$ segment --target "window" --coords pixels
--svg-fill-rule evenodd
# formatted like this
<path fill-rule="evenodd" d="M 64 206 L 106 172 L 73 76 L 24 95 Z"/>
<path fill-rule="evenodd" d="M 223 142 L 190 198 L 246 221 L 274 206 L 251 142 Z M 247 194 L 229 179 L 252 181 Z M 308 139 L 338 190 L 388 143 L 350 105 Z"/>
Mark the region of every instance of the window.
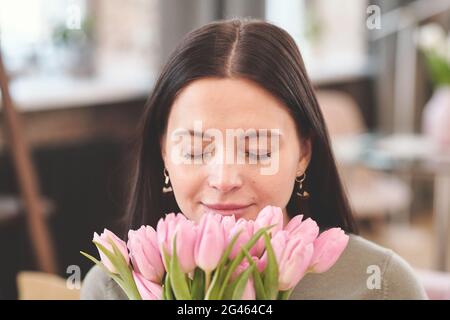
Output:
<path fill-rule="evenodd" d="M 317 81 L 325 81 L 332 78 L 356 75 L 367 72 L 367 66 L 366 25 L 365 21 L 367 4 L 367 0 L 342 0 L 338 1 L 316 0 L 286 0 L 282 2 L 275 0 L 266 0 L 266 19 L 285 29 L 293 36 L 299 47 L 311 78 Z"/>

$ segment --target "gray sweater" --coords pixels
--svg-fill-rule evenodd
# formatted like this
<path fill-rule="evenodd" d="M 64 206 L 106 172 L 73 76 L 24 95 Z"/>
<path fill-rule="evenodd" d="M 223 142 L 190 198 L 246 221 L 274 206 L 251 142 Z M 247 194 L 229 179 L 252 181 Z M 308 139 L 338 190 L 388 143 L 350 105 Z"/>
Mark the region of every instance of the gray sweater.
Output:
<path fill-rule="evenodd" d="M 412 268 L 400 257 L 391 250 L 382 247 L 355 235 L 350 235 L 350 239 L 347 247 L 338 261 L 330 270 L 321 274 L 307 274 L 299 283 L 290 297 L 295 300 L 304 299 L 427 299 L 426 295 Z M 89 271 L 84 280 L 81 292 L 81 299 L 128 299 L 121 288 L 107 275 L 100 268 L 95 266 Z"/>

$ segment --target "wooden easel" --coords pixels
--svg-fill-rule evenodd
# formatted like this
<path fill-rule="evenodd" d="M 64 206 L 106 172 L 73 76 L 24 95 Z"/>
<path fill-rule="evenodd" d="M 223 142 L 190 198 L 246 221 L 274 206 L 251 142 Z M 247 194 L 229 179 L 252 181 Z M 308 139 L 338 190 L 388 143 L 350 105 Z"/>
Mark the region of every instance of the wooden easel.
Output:
<path fill-rule="evenodd" d="M 52 243 L 44 215 L 44 209 L 35 172 L 31 158 L 29 149 L 23 135 L 23 129 L 19 115 L 15 109 L 9 90 L 8 78 L 0 50 L 0 90 L 2 98 L 2 104 L 5 122 L 5 130 L 6 137 L 9 141 L 17 178 L 27 217 L 27 223 L 31 241 L 36 255 L 37 266 L 41 271 L 49 273 L 57 273 L 57 267 Z"/>

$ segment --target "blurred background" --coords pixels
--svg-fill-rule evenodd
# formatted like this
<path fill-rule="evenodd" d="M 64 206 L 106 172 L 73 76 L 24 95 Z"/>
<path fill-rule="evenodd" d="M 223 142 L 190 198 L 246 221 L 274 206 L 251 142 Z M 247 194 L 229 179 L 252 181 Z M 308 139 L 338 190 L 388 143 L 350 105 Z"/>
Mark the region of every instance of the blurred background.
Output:
<path fill-rule="evenodd" d="M 91 242 L 93 232 L 107 228 L 116 231 L 123 206 L 123 190 L 129 143 L 155 79 L 170 52 L 185 33 L 213 20 L 236 17 L 249 17 L 265 19 L 287 30 L 296 40 L 313 83 L 332 138 L 336 157 L 362 236 L 394 250 L 413 266 L 432 299 L 450 299 L 450 250 L 449 246 L 450 198 L 450 0 L 444 0 L 280 0 L 0 0 L 0 46 L 4 65 L 0 121 L 0 299 L 57 298 L 78 298 L 79 282 L 92 265 L 79 251 L 96 252 Z"/>

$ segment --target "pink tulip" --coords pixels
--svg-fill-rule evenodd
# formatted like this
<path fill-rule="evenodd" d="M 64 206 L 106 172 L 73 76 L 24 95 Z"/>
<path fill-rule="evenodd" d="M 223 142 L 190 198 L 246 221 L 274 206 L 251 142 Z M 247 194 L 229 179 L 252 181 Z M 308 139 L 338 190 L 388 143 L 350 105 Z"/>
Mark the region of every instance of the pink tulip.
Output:
<path fill-rule="evenodd" d="M 241 263 L 237 266 L 231 277 L 231 280 L 233 280 L 249 267 L 250 265 L 247 259 L 245 258 L 244 258 Z M 252 257 L 255 263 L 259 273 L 261 273 L 264 271 L 267 262 L 265 258 L 260 258 L 252 256 L 254 257 Z"/>
<path fill-rule="evenodd" d="M 333 228 L 323 232 L 314 242 L 314 253 L 311 261 L 310 268 L 311 272 L 318 273 L 324 272 L 328 270 L 333 266 L 344 250 L 348 244 L 349 236 L 345 234 L 343 230 L 339 228 Z"/>
<path fill-rule="evenodd" d="M 235 235 L 239 232 L 240 233 L 231 251 L 230 255 L 230 259 L 234 259 L 241 249 L 250 239 L 253 235 L 254 227 L 254 221 L 251 220 L 239 219 L 236 223 L 231 229 L 228 235 L 228 242 L 230 242 Z M 250 250 L 250 255 L 256 255 L 256 246 L 253 246 Z"/>
<path fill-rule="evenodd" d="M 255 262 L 259 273 L 262 273 L 265 269 L 267 262 L 267 261 L 261 258 L 258 258 L 254 256 L 252 257 Z"/>
<path fill-rule="evenodd" d="M 146 279 L 145 278 L 144 276 L 134 271 L 133 272 L 133 277 L 135 281 L 138 290 L 141 296 L 142 300 L 162 300 L 162 286 Z"/>
<path fill-rule="evenodd" d="M 173 240 L 176 233 L 176 237 L 177 257 L 179 261 L 181 269 L 184 273 L 191 273 L 196 267 L 194 256 L 194 252 L 197 230 L 197 226 L 191 221 L 185 218 L 185 216 L 181 213 L 177 215 L 172 213 L 167 215 L 165 219 L 161 219 L 158 223 L 157 228 L 157 234 L 158 242 L 161 252 L 165 251 L 170 256 L 172 256 L 173 244 Z M 168 271 L 168 267 L 163 259 L 164 265 Z"/>
<path fill-rule="evenodd" d="M 276 225 L 269 230 L 269 234 L 273 234 L 279 231 L 283 228 L 283 214 L 281 208 L 273 206 L 267 206 L 261 210 L 258 215 L 254 223 L 255 227 L 255 232 L 262 228 L 267 227 L 271 225 Z"/>
<path fill-rule="evenodd" d="M 220 223 L 222 223 L 224 216 L 220 214 L 212 214 L 213 218 L 215 219 Z"/>
<path fill-rule="evenodd" d="M 274 225 L 268 232 L 269 235 L 272 235 L 283 229 L 283 214 L 281 208 L 272 206 L 267 206 L 261 210 L 258 215 L 254 223 L 254 233 L 261 229 L 269 226 Z M 255 255 L 261 256 L 265 248 L 265 244 L 264 237 L 261 237 L 255 245 Z"/>
<path fill-rule="evenodd" d="M 273 237 L 271 241 L 278 265 L 279 271 L 279 290 L 284 291 L 294 288 L 303 277 L 310 263 L 313 253 L 313 244 L 305 242 L 305 240 L 300 236 L 291 237 L 287 231 L 278 231 Z M 267 254 L 264 254 L 262 260 L 267 261 Z"/>
<path fill-rule="evenodd" d="M 113 254 L 113 248 L 111 243 L 114 243 L 117 247 L 127 263 L 129 265 L 129 257 L 127 247 L 124 241 L 119 238 L 112 232 L 105 228 L 103 232 L 99 236 L 95 231 L 93 241 L 102 245 L 109 251 Z M 99 252 L 101 260 L 104 265 L 109 271 L 113 273 L 117 273 L 117 270 L 111 262 L 103 252 L 99 248 Z"/>
<path fill-rule="evenodd" d="M 160 283 L 165 272 L 158 245 L 156 231 L 150 226 L 143 226 L 136 231 L 130 230 L 128 234 L 128 241 L 127 245 L 130 252 L 130 256 L 134 269 L 141 274 L 146 279 L 153 282 Z"/>
<path fill-rule="evenodd" d="M 254 286 L 254 282 L 251 276 L 250 276 L 246 284 L 241 300 L 256 300 L 256 294 Z"/>
<path fill-rule="evenodd" d="M 233 273 L 232 272 L 231 279 L 232 281 L 236 279 L 239 275 L 249 267 L 249 263 L 248 263 L 247 259 L 244 259 L 236 268 Z"/>
<path fill-rule="evenodd" d="M 181 270 L 185 273 L 189 273 L 195 270 L 196 266 L 195 258 L 194 257 L 194 253 L 197 235 L 197 231 L 198 227 L 191 220 L 187 220 L 181 222 L 178 227 L 177 233 L 177 256 L 180 264 Z"/>
<path fill-rule="evenodd" d="M 225 216 L 223 217 L 221 222 L 225 240 L 226 241 L 226 245 L 228 245 L 229 237 L 231 231 L 235 225 L 236 224 L 236 220 L 234 215 L 230 215 L 232 216 Z"/>
<path fill-rule="evenodd" d="M 304 238 L 305 242 L 310 243 L 314 241 L 317 237 L 319 233 L 319 228 L 316 222 L 310 218 L 306 219 L 307 220 L 302 221 L 303 215 L 298 215 L 293 217 L 286 226 L 284 230 L 288 232 L 290 236 L 294 236 L 298 235 Z"/>
<path fill-rule="evenodd" d="M 162 253 L 163 248 L 167 254 L 171 256 L 172 254 L 173 243 L 172 242 L 175 231 L 180 221 L 187 221 L 186 217 L 182 213 L 174 214 L 176 213 L 171 213 L 166 215 L 164 219 L 160 219 L 158 222 L 156 230 L 157 230 L 157 237 L 159 246 Z"/>
<path fill-rule="evenodd" d="M 225 249 L 225 239 L 223 233 L 223 228 L 218 220 L 211 214 L 204 214 L 201 219 L 198 229 L 197 239 L 195 245 L 195 261 L 197 266 L 198 266 L 206 272 L 210 272 L 216 268 L 220 260 Z"/>

